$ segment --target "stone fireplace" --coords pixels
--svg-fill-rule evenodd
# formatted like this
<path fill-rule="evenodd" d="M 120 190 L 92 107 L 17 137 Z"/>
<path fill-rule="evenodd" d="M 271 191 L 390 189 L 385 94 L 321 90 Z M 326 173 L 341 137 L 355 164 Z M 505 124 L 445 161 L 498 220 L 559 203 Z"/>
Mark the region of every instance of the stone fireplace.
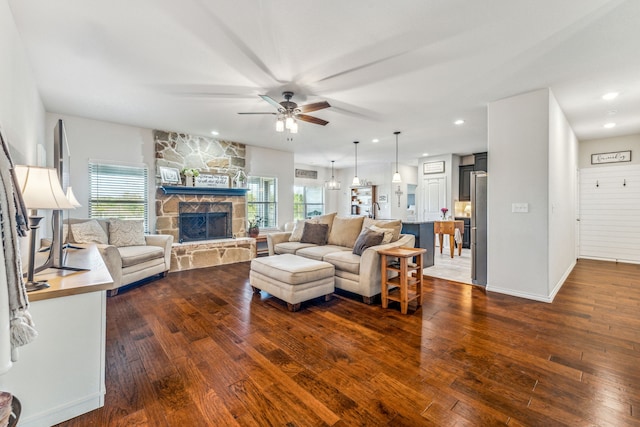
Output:
<path fill-rule="evenodd" d="M 245 189 L 233 188 L 190 187 L 179 184 L 164 185 L 159 180 L 156 194 L 156 229 L 159 234 L 172 234 L 175 242 L 172 251 L 171 272 L 245 261 L 250 261 L 255 255 L 255 240 L 246 236 L 246 228 L 247 222 Z M 240 170 L 244 171 L 245 159 L 245 145 L 237 143 L 171 132 L 154 131 L 156 150 L 156 171 L 161 166 L 179 169 L 194 168 L 205 174 L 227 175 L 231 179 Z"/>

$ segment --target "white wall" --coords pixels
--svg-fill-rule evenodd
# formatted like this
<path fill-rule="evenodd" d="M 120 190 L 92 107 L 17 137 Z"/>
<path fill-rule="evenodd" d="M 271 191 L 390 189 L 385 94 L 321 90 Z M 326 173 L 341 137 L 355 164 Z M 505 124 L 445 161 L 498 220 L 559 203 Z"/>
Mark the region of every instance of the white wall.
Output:
<path fill-rule="evenodd" d="M 283 225 L 287 222 L 293 221 L 293 199 L 292 194 L 294 182 L 294 158 L 293 153 L 247 145 L 246 154 L 246 173 L 250 176 L 276 177 L 278 180 L 278 196 L 277 204 L 278 208 L 277 219 L 279 226 Z"/>
<path fill-rule="evenodd" d="M 576 244 L 577 235 L 576 226 L 577 202 L 578 141 L 555 97 L 550 92 L 549 103 L 549 185 L 548 189 L 549 207 L 549 228 L 548 232 L 549 246 L 548 260 L 549 264 L 548 295 L 552 300 L 568 275 L 575 265 L 578 256 Z"/>
<path fill-rule="evenodd" d="M 565 277 L 571 269 L 576 258 L 575 243 L 576 176 L 577 164 L 577 141 L 554 97 L 547 88 L 490 103 L 488 110 L 488 290 L 544 301 L 551 301 Z M 528 203 L 528 213 L 512 213 L 512 203 Z"/>
<path fill-rule="evenodd" d="M 548 209 L 549 109 L 549 91 L 545 89 L 493 102 L 488 105 L 488 231 L 488 282 L 487 289 L 528 298 L 545 300 L 548 296 Z M 512 213 L 512 203 L 528 203 L 529 213 Z"/>
<path fill-rule="evenodd" d="M 149 200 L 154 202 L 156 193 L 155 148 L 152 130 L 73 116 L 53 113 L 46 113 L 47 158 L 49 163 L 53 164 L 53 144 L 54 128 L 59 118 L 64 121 L 70 156 L 70 183 L 77 198 L 82 206 L 70 212 L 69 217 L 82 218 L 88 217 L 89 183 L 88 166 L 89 160 L 103 160 L 125 164 L 145 164 L 149 170 Z M 149 229 L 153 232 L 155 228 L 155 203 L 149 203 Z"/>
<path fill-rule="evenodd" d="M 44 110 L 26 54 L 13 20 L 12 14 L 7 1 L 0 0 L 0 74 L 0 129 L 5 140 L 8 144 L 11 157 L 15 164 L 37 165 L 36 153 L 38 144 L 44 143 Z M 6 275 L 0 275 L 0 375 L 4 373 L 11 367 L 9 343 L 9 322 Z M 23 264 L 26 268 L 28 253 L 28 238 L 23 238 L 20 247 Z"/>
<path fill-rule="evenodd" d="M 579 144 L 579 168 L 601 167 L 605 167 L 613 164 L 601 164 L 591 165 L 591 154 L 601 153 L 632 150 L 631 162 L 617 163 L 617 165 L 621 165 L 640 164 L 640 134 L 629 135 L 617 137 L 580 141 Z"/>

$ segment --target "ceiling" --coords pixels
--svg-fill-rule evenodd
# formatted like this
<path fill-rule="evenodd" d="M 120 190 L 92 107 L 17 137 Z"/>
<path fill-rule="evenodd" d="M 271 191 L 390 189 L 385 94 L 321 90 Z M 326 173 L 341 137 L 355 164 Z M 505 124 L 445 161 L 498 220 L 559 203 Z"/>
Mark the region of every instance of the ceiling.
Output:
<path fill-rule="evenodd" d="M 274 0 L 115 0 L 96 2 L 81 0 L 8 0 L 47 111 L 149 128 L 209 135 L 213 129 L 219 132 L 218 138 L 294 152 L 296 162 L 329 167 L 332 159 L 338 168 L 353 165 L 353 140 L 359 140 L 358 163 L 394 162 L 395 139 L 393 132 L 399 129 L 400 163 L 413 164 L 424 154 L 466 154 L 486 150 L 487 104 L 492 101 L 544 87 L 550 87 L 580 140 L 640 133 L 640 1 L 572 0 L 354 0 L 296 1 Z M 238 112 L 268 112 L 276 110 L 257 95 L 266 94 L 279 101 L 284 90 L 293 90 L 297 104 L 327 100 L 333 107 L 310 114 L 331 122 L 325 127 L 303 122 L 293 140 L 274 130 L 274 115 L 237 115 Z M 603 101 L 602 94 L 613 91 L 621 93 L 614 101 Z M 602 127 L 607 121 L 618 125 L 610 130 Z M 464 125 L 453 125 L 455 119 L 465 119 Z"/>

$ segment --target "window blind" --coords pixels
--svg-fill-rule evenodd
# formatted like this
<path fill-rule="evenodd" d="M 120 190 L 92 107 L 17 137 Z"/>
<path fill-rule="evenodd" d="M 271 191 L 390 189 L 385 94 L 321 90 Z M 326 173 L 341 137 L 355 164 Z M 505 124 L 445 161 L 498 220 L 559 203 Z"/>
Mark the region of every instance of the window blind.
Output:
<path fill-rule="evenodd" d="M 148 233 L 148 170 L 146 166 L 134 166 L 89 162 L 89 169 L 90 186 L 89 217 L 94 218 L 144 219 L 144 228 Z"/>

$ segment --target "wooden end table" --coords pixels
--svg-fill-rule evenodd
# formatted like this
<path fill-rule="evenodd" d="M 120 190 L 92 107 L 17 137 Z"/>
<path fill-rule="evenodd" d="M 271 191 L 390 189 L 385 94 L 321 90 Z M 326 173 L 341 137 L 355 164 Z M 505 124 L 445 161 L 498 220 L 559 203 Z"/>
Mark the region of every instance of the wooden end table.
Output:
<path fill-rule="evenodd" d="M 423 255 L 427 250 L 422 248 L 396 247 L 378 251 L 381 256 L 381 286 L 382 308 L 388 308 L 388 300 L 400 302 L 402 314 L 407 314 L 409 301 L 417 300 L 418 307 L 422 305 L 423 265 Z M 398 276 L 388 279 L 388 271 L 397 272 Z M 388 257 L 393 258 L 398 258 L 397 262 L 389 262 Z M 408 262 L 415 257 L 416 261 L 415 263 Z M 415 271 L 415 275 L 410 274 Z"/>

